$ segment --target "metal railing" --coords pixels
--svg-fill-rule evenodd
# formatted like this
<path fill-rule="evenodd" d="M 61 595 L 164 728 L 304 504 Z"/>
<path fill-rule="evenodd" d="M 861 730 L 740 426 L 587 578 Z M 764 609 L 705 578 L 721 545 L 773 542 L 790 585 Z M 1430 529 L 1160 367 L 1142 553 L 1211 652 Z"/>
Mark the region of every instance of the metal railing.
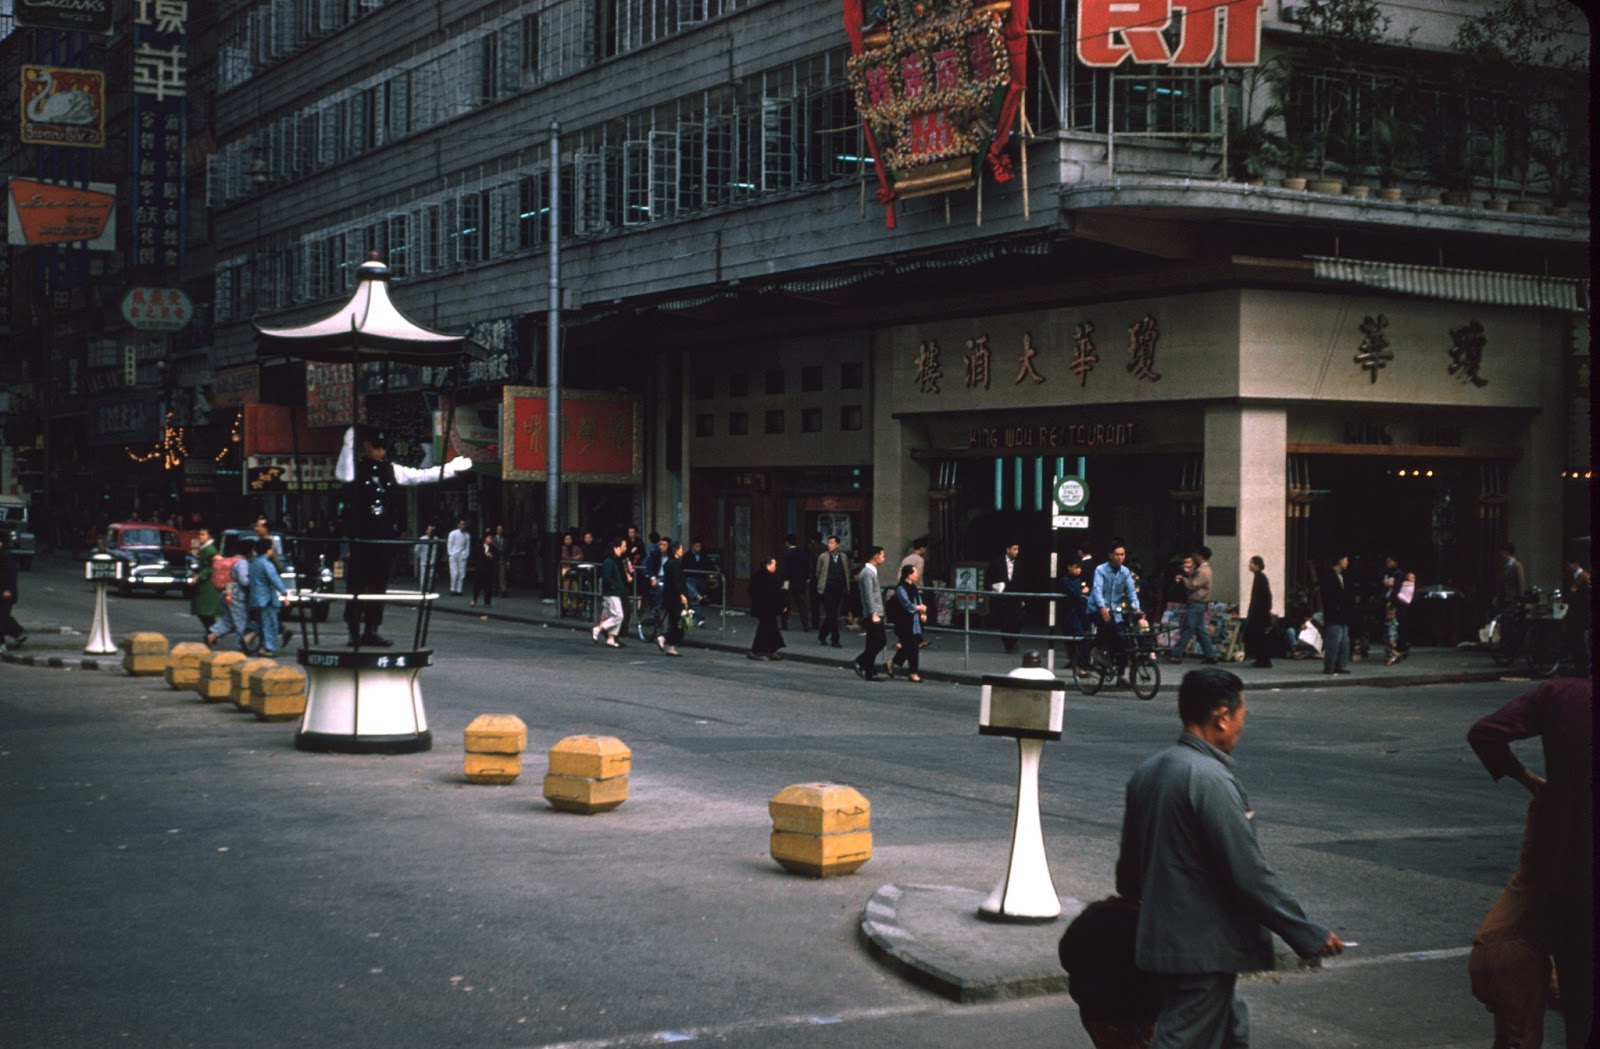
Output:
<path fill-rule="evenodd" d="M 598 572 L 601 564 L 597 562 L 563 560 L 558 563 L 559 593 L 559 614 L 563 617 L 597 621 L 601 595 Z M 643 603 L 657 600 L 646 580 L 636 571 L 634 575 L 634 601 L 624 601 L 624 631 L 633 628 L 642 613 Z M 715 577 L 720 595 L 718 606 L 718 640 L 727 641 L 727 577 L 719 570 L 684 570 L 685 577 Z M 702 603 L 710 588 L 704 588 L 699 601 L 691 600 L 691 607 Z"/>

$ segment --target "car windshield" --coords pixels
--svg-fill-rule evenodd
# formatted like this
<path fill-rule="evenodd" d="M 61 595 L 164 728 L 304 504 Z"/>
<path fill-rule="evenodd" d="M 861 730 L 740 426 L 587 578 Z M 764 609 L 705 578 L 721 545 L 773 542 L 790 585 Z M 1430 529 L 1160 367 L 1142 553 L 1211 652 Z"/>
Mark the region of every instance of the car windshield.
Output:
<path fill-rule="evenodd" d="M 161 530 L 152 528 L 122 529 L 120 541 L 121 546 L 162 546 L 163 534 Z"/>

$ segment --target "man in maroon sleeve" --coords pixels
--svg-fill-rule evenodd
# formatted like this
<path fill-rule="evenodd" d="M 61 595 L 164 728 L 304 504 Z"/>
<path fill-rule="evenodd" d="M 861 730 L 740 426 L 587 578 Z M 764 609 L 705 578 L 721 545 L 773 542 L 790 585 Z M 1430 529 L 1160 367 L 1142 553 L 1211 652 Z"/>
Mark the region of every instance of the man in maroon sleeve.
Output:
<path fill-rule="evenodd" d="M 1505 948 L 1514 940 L 1536 944 L 1538 972 L 1543 973 L 1544 952 L 1553 956 L 1564 1008 L 1568 1049 L 1587 1046 L 1593 1008 L 1593 844 L 1591 780 L 1592 681 L 1584 678 L 1563 678 L 1546 682 L 1478 721 L 1468 733 L 1468 742 L 1495 780 L 1510 776 L 1532 794 L 1520 868 L 1479 929 L 1470 966 L 1475 992 L 1496 1014 L 1497 1031 L 1508 1024 L 1542 1026 L 1542 994 L 1529 1003 L 1526 996 L 1505 993 L 1518 976 L 1503 961 Z M 1528 769 L 1511 751 L 1512 741 L 1540 737 L 1546 766 L 1542 777 Z"/>

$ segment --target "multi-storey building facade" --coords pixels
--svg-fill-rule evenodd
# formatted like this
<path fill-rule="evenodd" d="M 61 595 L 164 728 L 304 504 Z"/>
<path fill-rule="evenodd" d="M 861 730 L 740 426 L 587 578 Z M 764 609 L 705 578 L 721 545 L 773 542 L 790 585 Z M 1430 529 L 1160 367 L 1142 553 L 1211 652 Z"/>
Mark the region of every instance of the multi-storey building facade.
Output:
<path fill-rule="evenodd" d="M 567 524 L 703 535 L 737 581 L 788 532 L 838 531 L 857 546 L 932 534 L 934 578 L 1013 539 L 1035 553 L 1080 537 L 1098 552 L 1115 535 L 1148 565 L 1200 541 L 1215 549 L 1219 597 L 1238 599 L 1250 555 L 1264 556 L 1282 604 L 1336 546 L 1370 559 L 1397 552 L 1428 581 L 1481 589 L 1499 541 L 1515 539 L 1538 579 L 1553 578 L 1564 545 L 1588 532 L 1588 296 L 1587 117 L 1552 122 L 1516 94 L 1529 62 L 1586 100 L 1587 31 L 1578 25 L 1524 64 L 1464 56 L 1474 26 L 1506 23 L 1493 4 L 1262 3 L 1255 65 L 1135 63 L 1150 50 L 1180 51 L 1181 17 L 1156 42 L 1133 27 L 1082 29 L 1107 4 L 1033 0 L 1009 181 L 896 199 L 887 224 L 874 152 L 863 131 L 841 6 L 754 0 L 240 0 L 219 4 L 204 49 L 216 57 L 203 249 L 191 253 L 191 293 L 210 305 L 207 386 L 219 416 L 252 399 L 300 403 L 306 380 L 258 370 L 252 322 L 280 327 L 332 312 L 370 251 L 387 260 L 398 305 L 431 328 L 472 331 L 487 351 L 463 376 L 354 377 L 368 414 L 415 428 L 454 415 L 460 435 L 505 426 L 468 495 L 422 512 L 471 512 L 525 530 L 540 523 L 543 485 L 506 465 L 518 435 L 496 418 L 506 391 L 544 382 L 551 207 L 557 204 L 565 388 L 627 395 L 639 405 L 639 474 L 572 481 Z M 1086 530 L 1052 532 L 1050 488 L 1060 474 L 1082 474 L 1092 493 Z M 1283 187 L 1279 177 L 1311 173 L 1368 193 Z"/>

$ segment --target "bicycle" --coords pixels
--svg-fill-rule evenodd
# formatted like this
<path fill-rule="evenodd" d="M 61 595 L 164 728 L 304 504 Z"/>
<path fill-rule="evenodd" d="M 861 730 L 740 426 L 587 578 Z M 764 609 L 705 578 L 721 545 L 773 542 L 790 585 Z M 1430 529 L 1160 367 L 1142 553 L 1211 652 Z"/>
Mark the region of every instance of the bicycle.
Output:
<path fill-rule="evenodd" d="M 1549 614 L 1549 608 L 1526 600 L 1497 615 L 1492 624 L 1488 652 L 1497 667 L 1508 667 L 1522 660 L 1535 678 L 1555 677 L 1567 655 L 1567 648 L 1560 621 Z"/>
<path fill-rule="evenodd" d="M 665 634 L 665 619 L 658 592 L 635 597 L 635 618 L 634 631 L 639 640 L 646 643 L 654 643 L 655 638 Z"/>
<path fill-rule="evenodd" d="M 1129 623 L 1124 623 L 1118 630 L 1120 642 L 1114 652 L 1104 652 L 1099 644 L 1092 644 L 1083 673 L 1074 673 L 1078 689 L 1085 695 L 1096 695 L 1108 680 L 1117 684 L 1126 678 L 1135 696 L 1142 700 L 1152 700 L 1160 689 L 1161 674 L 1152 632 L 1135 628 Z"/>

